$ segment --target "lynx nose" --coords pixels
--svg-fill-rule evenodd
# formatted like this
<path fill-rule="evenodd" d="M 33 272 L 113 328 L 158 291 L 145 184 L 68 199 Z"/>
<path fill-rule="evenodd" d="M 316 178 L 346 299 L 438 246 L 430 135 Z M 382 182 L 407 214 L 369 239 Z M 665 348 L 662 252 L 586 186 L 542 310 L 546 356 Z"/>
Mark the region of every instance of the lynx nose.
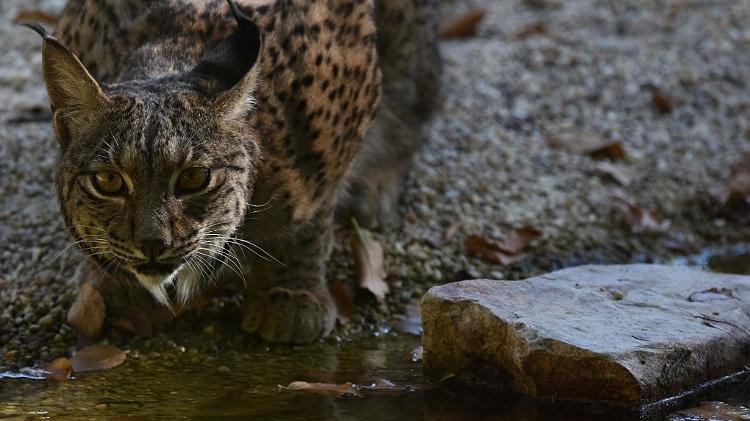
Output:
<path fill-rule="evenodd" d="M 155 262 L 163 253 L 168 247 L 168 245 L 163 239 L 155 238 L 148 238 L 141 241 L 140 248 L 144 255 L 149 259 Z"/>

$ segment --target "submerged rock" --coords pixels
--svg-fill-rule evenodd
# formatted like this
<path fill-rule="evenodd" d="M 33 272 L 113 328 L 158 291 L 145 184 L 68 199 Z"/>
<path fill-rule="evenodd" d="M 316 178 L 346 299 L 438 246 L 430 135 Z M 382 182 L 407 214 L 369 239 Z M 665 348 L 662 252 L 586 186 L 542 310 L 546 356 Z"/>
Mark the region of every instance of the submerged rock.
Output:
<path fill-rule="evenodd" d="M 606 402 L 638 410 L 653 409 L 659 402 L 740 370 L 750 362 L 750 277 L 718 274 L 688 268 L 653 265 L 626 265 L 622 266 L 584 266 L 560 271 L 522 281 L 477 280 L 460 282 L 432 288 L 423 299 L 424 363 L 426 374 L 434 380 L 453 373 L 459 381 L 519 392 L 533 396 L 569 400 Z"/>

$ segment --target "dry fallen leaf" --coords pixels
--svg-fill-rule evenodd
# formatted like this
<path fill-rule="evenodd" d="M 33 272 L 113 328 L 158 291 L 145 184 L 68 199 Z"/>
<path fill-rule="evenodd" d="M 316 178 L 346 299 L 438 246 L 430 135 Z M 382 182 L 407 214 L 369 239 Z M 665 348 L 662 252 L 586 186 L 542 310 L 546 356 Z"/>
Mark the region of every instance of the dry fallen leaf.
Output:
<path fill-rule="evenodd" d="M 522 28 L 515 34 L 515 38 L 520 39 L 524 39 L 534 35 L 545 35 L 548 31 L 545 23 L 541 21 L 536 21 L 527 25 Z"/>
<path fill-rule="evenodd" d="M 684 415 L 696 417 L 701 419 L 712 420 L 743 421 L 750 420 L 750 409 L 743 406 L 734 406 L 723 402 L 715 401 L 705 401 L 696 407 L 680 411 L 679 413 Z"/>
<path fill-rule="evenodd" d="M 624 159 L 626 156 L 625 149 L 619 141 L 596 134 L 587 132 L 574 132 L 572 131 L 559 134 L 550 138 L 548 141 L 552 146 L 568 150 L 575 153 L 588 155 L 597 158 Z"/>
<path fill-rule="evenodd" d="M 70 360 L 66 358 L 59 358 L 47 364 L 43 364 L 40 368 L 44 373 L 44 377 L 48 379 L 56 380 L 60 381 L 67 380 L 71 377 L 72 371 L 72 366 Z"/>
<path fill-rule="evenodd" d="M 46 12 L 39 10 L 29 10 L 28 9 L 19 11 L 14 20 L 15 23 L 30 22 L 36 22 L 51 25 L 57 24 L 59 20 L 59 16 Z"/>
<path fill-rule="evenodd" d="M 354 256 L 355 274 L 359 286 L 369 291 L 376 297 L 378 301 L 383 302 L 387 293 L 389 292 L 389 287 L 385 280 L 387 274 L 384 267 L 384 255 L 382 247 L 373 237 L 369 231 L 362 229 L 355 222 L 355 231 L 351 240 L 351 248 Z"/>
<path fill-rule="evenodd" d="M 441 39 L 458 38 L 465 38 L 473 36 L 476 34 L 476 28 L 486 15 L 486 10 L 478 9 L 469 12 L 445 23 L 439 28 L 439 35 Z"/>
<path fill-rule="evenodd" d="M 730 178 L 726 186 L 713 192 L 712 196 L 711 205 L 715 207 L 715 210 L 729 217 L 736 219 L 742 219 L 750 216 L 750 153 L 745 153 L 740 161 L 736 164 L 732 166 Z"/>
<path fill-rule="evenodd" d="M 669 221 L 660 221 L 656 215 L 651 212 L 639 206 L 632 200 L 621 194 L 616 194 L 613 198 L 613 208 L 625 224 L 629 226 L 634 233 L 657 234 L 663 233 L 667 231 L 671 225 Z"/>
<path fill-rule="evenodd" d="M 524 258 L 524 255 L 512 255 L 504 252 L 496 241 L 487 239 L 478 235 L 473 235 L 466 238 L 464 246 L 470 254 L 501 265 L 508 265 Z"/>
<path fill-rule="evenodd" d="M 522 227 L 511 232 L 499 245 L 504 252 L 512 254 L 517 254 L 524 250 L 533 241 L 541 237 L 542 233 L 538 230 L 528 227 Z"/>
<path fill-rule="evenodd" d="M 622 165 L 615 164 L 607 161 L 597 162 L 596 168 L 597 172 L 612 179 L 623 186 L 628 186 L 634 182 L 637 178 L 637 174 L 631 169 Z"/>
<path fill-rule="evenodd" d="M 67 319 L 68 323 L 76 329 L 80 333 L 89 338 L 95 338 L 100 335 L 105 316 L 105 306 L 104 301 L 100 293 L 91 284 L 86 282 L 81 284 L 75 300 L 68 312 Z"/>
<path fill-rule="evenodd" d="M 446 228 L 444 232 L 440 235 L 436 233 L 429 235 L 423 239 L 423 242 L 429 246 L 434 248 L 439 249 L 445 246 L 456 234 L 461 227 L 461 222 L 454 222 Z"/>
<path fill-rule="evenodd" d="M 37 104 L 18 107 L 13 115 L 7 119 L 7 124 L 16 124 L 40 122 L 50 122 L 52 119 L 52 114 L 49 106 Z"/>
<path fill-rule="evenodd" d="M 658 89 L 654 89 L 652 92 L 652 104 L 660 113 L 667 114 L 672 112 L 674 108 L 674 101 L 669 97 Z"/>
<path fill-rule="evenodd" d="M 338 311 L 338 315 L 337 318 L 340 325 L 346 325 L 350 322 L 354 312 L 354 303 L 352 291 L 340 281 L 336 281 L 331 286 L 331 291 L 336 303 Z"/>
<path fill-rule="evenodd" d="M 469 236 L 465 241 L 465 247 L 470 253 L 489 261 L 504 265 L 508 265 L 524 258 L 526 256 L 520 253 L 534 240 L 538 238 L 542 235 L 540 231 L 527 227 L 515 230 L 501 242 L 485 238 L 478 235 Z"/>
<path fill-rule="evenodd" d="M 557 8 L 561 6 L 560 0 L 524 0 L 524 2 L 527 6 L 531 8 L 540 10 L 542 9 Z"/>
<path fill-rule="evenodd" d="M 84 348 L 78 351 L 69 359 L 74 372 L 86 372 L 112 369 L 119 366 L 125 362 L 126 356 L 123 352 L 113 345 L 105 344 L 96 344 Z"/>
<path fill-rule="evenodd" d="M 358 388 L 352 383 L 335 384 L 329 383 L 310 383 L 302 381 L 295 381 L 284 387 L 279 385 L 279 388 L 295 391 L 308 391 L 315 392 L 332 393 L 337 395 L 340 397 L 358 397 L 360 396 Z"/>

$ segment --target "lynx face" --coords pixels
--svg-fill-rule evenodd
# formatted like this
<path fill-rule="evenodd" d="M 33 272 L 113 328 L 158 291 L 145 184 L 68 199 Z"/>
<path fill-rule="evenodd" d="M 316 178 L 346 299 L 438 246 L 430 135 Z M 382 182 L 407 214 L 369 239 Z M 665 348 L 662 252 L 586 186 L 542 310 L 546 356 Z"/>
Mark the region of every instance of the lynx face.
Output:
<path fill-rule="evenodd" d="M 252 111 L 260 38 L 257 26 L 238 14 L 238 27 L 234 34 L 217 45 L 202 62 L 190 71 L 158 79 L 125 82 L 112 85 L 99 85 L 74 54 L 57 40 L 35 27 L 44 37 L 43 67 L 54 115 L 54 126 L 62 151 L 57 177 L 58 197 L 65 220 L 76 241 L 103 270 L 136 279 L 164 304 L 169 304 L 166 286 L 175 281 L 179 299 L 185 302 L 199 285 L 201 276 L 215 272 L 229 255 L 233 234 L 241 224 L 251 196 L 259 155 L 257 145 L 246 125 L 247 117 Z"/>
<path fill-rule="evenodd" d="M 188 92 L 179 92 L 175 89 L 150 97 L 139 89 L 120 86 L 103 91 L 112 99 L 109 110 L 69 144 L 62 157 L 58 179 L 59 200 L 69 227 L 80 244 L 104 269 L 129 273 L 163 302 L 165 284 L 174 280 L 180 270 L 213 272 L 229 253 L 227 241 L 241 223 L 250 197 L 256 153 L 253 140 L 242 136 L 243 132 L 200 105 L 207 99 Z M 193 278 L 186 273 L 176 282 L 180 298 L 187 299 L 194 288 Z"/>

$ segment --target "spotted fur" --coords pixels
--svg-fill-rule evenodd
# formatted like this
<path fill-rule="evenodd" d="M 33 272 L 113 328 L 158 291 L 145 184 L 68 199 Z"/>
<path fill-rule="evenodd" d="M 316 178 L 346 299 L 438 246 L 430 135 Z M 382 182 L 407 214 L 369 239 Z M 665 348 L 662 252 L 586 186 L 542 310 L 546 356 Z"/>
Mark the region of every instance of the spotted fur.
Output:
<path fill-rule="evenodd" d="M 391 218 L 402 182 L 421 139 L 420 128 L 434 102 L 440 68 L 435 37 L 434 6 L 430 0 L 238 0 L 236 11 L 224 0 L 79 0 L 67 4 L 55 38 L 46 37 L 44 52 L 45 78 L 53 107 L 55 126 L 62 152 L 57 179 L 60 205 L 68 227 L 89 254 L 88 267 L 100 277 L 141 282 L 161 302 L 169 304 L 172 284 L 178 299 L 187 300 L 221 268 L 241 274 L 250 266 L 243 328 L 273 342 L 306 343 L 329 333 L 337 313 L 324 280 L 334 213 L 373 225 Z M 114 169 L 124 177 L 128 193 L 120 197 L 103 197 L 92 184 L 92 173 Z M 201 191 L 181 196 L 174 186 L 180 171 L 193 167 L 208 168 L 211 182 Z M 170 267 L 169 273 L 138 269 L 163 264 Z"/>

